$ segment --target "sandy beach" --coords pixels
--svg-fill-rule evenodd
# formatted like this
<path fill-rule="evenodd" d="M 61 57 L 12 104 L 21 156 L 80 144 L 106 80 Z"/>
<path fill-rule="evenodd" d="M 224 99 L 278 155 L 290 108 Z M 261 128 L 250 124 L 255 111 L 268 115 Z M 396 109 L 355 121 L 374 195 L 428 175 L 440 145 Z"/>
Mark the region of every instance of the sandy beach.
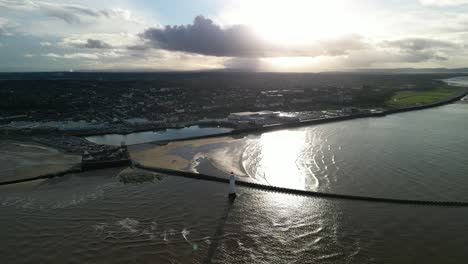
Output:
<path fill-rule="evenodd" d="M 178 170 L 203 173 L 212 175 L 228 177 L 231 171 L 239 177 L 249 178 L 241 164 L 242 148 L 238 148 L 237 144 L 244 144 L 243 141 L 229 137 L 222 137 L 218 138 L 213 138 L 172 142 L 165 145 L 150 144 L 152 143 L 129 146 L 129 150 L 132 158 L 143 165 Z"/>

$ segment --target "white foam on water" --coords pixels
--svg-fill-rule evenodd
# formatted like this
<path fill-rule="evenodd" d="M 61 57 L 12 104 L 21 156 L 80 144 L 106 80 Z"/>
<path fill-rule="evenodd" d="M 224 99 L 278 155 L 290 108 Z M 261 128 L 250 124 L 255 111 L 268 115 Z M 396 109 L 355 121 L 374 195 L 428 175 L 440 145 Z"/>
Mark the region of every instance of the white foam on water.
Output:
<path fill-rule="evenodd" d="M 96 200 L 104 196 L 104 191 L 101 189 L 97 189 L 96 191 L 88 193 L 82 194 L 73 194 L 60 202 L 58 202 L 54 205 L 51 207 L 56 209 L 61 208 L 67 208 L 67 207 L 79 205 L 85 203 L 89 201 Z"/>
<path fill-rule="evenodd" d="M 97 232 L 100 234 L 103 234 L 105 229 L 109 226 L 108 225 L 107 223 L 98 223 L 100 224 L 93 225 L 92 228 Z"/>
<path fill-rule="evenodd" d="M 187 237 L 190 233 L 190 231 L 185 228 L 184 228 L 181 233 L 183 237 L 186 241 L 190 243 L 190 242 Z"/>
<path fill-rule="evenodd" d="M 129 218 L 125 218 L 125 219 L 118 221 L 117 222 L 118 225 L 125 230 L 130 231 L 128 232 L 134 233 L 138 232 L 138 229 L 139 221 L 135 219 Z"/>
<path fill-rule="evenodd" d="M 228 146 L 222 148 L 211 150 L 207 153 L 208 158 L 211 160 L 213 165 L 218 169 L 222 171 L 231 172 L 238 176 L 251 176 L 247 175 L 245 171 L 240 164 L 242 161 L 242 157 L 244 152 L 244 148 L 240 147 L 232 146 Z"/>
<path fill-rule="evenodd" d="M 192 159 L 190 165 L 190 171 L 191 171 L 195 173 L 199 173 L 197 168 L 200 164 L 202 160 L 207 158 L 204 154 L 200 153 L 196 153 Z"/>

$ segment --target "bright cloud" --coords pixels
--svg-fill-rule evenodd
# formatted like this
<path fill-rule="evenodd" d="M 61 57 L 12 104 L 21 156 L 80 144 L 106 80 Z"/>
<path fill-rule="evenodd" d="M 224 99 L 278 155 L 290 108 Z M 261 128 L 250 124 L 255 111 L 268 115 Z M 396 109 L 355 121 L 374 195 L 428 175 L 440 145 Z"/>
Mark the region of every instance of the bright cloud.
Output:
<path fill-rule="evenodd" d="M 186 1 L 183 7 L 169 1 L 127 0 L 104 1 L 80 0 L 0 0 L 0 59 L 8 58 L 13 69 L 22 69 L 22 64 L 37 70 L 47 66 L 55 70 L 64 68 L 101 69 L 144 69 L 189 70 L 225 68 L 277 71 L 317 71 L 356 68 L 409 67 L 464 67 L 468 57 L 468 18 L 463 5 L 468 4 L 468 0 L 419 0 L 397 1 L 337 0 L 318 1 L 300 0 L 224 0 L 214 12 L 209 1 Z M 205 13 L 189 13 L 190 6 L 212 11 Z M 173 14 L 165 17 L 161 13 L 172 9 Z M 2 66 L 0 70 L 5 70 L 9 66 Z"/>
<path fill-rule="evenodd" d="M 448 6 L 459 5 L 468 4 L 468 0 L 420 0 L 420 2 L 424 5 L 431 5 L 444 6 Z"/>

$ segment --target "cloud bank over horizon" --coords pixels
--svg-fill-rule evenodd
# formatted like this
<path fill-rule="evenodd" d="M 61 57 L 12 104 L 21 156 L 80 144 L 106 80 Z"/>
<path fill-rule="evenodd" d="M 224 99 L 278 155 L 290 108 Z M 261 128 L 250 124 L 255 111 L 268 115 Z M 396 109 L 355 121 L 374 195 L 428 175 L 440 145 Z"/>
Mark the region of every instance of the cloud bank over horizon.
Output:
<path fill-rule="evenodd" d="M 468 57 L 465 47 L 468 40 L 468 1 L 460 0 L 409 0 L 407 5 L 395 5 L 390 1 L 381 0 L 376 2 L 332 0 L 326 2 L 298 0 L 279 1 L 264 8 L 268 2 L 263 0 L 241 1 L 226 0 L 226 4 L 220 8 L 206 3 L 205 9 L 217 7 L 215 15 L 208 16 L 193 12 L 186 14 L 184 21 L 192 22 L 165 21 L 159 10 L 165 8 L 180 13 L 181 4 L 177 2 L 157 5 L 147 0 L 129 1 L 119 0 L 110 5 L 89 0 L 69 0 L 59 1 L 0 0 L 0 59 L 11 62 L 0 66 L 0 71 L 31 71 L 80 69 L 89 70 L 200 70 L 230 68 L 261 71 L 322 71 L 358 68 L 443 67 L 451 68 L 464 67 Z M 196 2 L 186 1 L 185 7 L 199 7 Z M 155 5 L 153 9 L 141 8 Z"/>

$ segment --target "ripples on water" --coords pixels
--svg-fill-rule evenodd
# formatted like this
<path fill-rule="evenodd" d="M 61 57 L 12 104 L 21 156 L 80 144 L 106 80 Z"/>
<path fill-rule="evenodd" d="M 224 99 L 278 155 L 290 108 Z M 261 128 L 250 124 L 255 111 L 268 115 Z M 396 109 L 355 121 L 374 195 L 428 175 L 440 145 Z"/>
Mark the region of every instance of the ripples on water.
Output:
<path fill-rule="evenodd" d="M 268 192 L 239 187 L 239 196 L 231 206 L 226 197 L 227 185 L 167 176 L 153 183 L 121 184 L 117 177 L 119 170 L 107 170 L 31 183 L 0 187 L 0 254 L 3 263 L 281 263 L 461 263 L 468 258 L 467 246 L 468 212 L 460 208 L 403 205 L 320 199 Z M 258 138 L 250 137 L 229 145 L 250 175 L 265 183 L 346 193 L 411 197 L 429 197 L 435 199 L 466 199 L 466 162 L 468 139 L 462 131 L 466 131 L 467 105 L 456 105 L 376 119 L 362 119 L 288 131 L 265 134 Z M 243 146 L 239 152 L 234 146 Z M 226 164 L 236 164 L 236 159 Z"/>
<path fill-rule="evenodd" d="M 237 258 L 246 263 L 253 261 L 257 263 L 307 263 L 312 260 L 330 263 L 351 260 L 361 251 L 359 237 L 353 237 L 344 238 L 338 222 L 334 219 L 337 215 L 328 215 L 328 212 L 323 211 L 323 200 L 308 201 L 298 197 L 261 193 L 259 194 L 247 194 L 233 207 L 232 217 L 226 229 L 239 229 L 244 239 L 231 243 L 227 240 L 220 248 L 221 256 L 229 256 L 234 260 L 229 252 L 237 252 Z M 246 212 L 248 207 L 253 207 L 257 210 Z M 301 217 L 291 217 L 295 215 Z"/>
<path fill-rule="evenodd" d="M 111 170 L 97 174 L 90 173 L 80 176 L 69 176 L 59 179 L 4 187 L 0 188 L 0 211 L 2 215 L 0 222 L 0 234 L 3 247 L 0 252 L 6 263 L 19 263 L 35 261 L 51 263 L 81 263 L 85 262 L 102 263 L 130 262 L 149 263 L 192 262 L 189 260 L 203 257 L 198 252 L 207 249 L 213 239 L 222 239 L 229 236 L 213 237 L 212 227 L 216 225 L 219 217 L 213 209 L 223 207 L 227 199 L 214 200 L 221 197 L 218 190 L 201 182 L 195 182 L 187 189 L 183 181 L 162 180 L 153 183 L 137 184 L 121 184 L 116 176 L 118 172 Z M 18 250 L 23 253 L 21 258 L 17 259 Z"/>
<path fill-rule="evenodd" d="M 468 168 L 465 158 L 468 154 L 468 138 L 462 131 L 468 131 L 468 105 L 461 103 L 423 111 L 418 111 L 378 118 L 359 119 L 285 131 L 267 133 L 255 138 L 250 137 L 233 143 L 243 150 L 241 163 L 246 173 L 261 183 L 289 188 L 313 190 L 356 195 L 367 195 L 411 199 L 452 200 L 468 200 L 465 187 L 468 180 L 465 176 Z"/>
<path fill-rule="evenodd" d="M 455 208 L 401 206 L 381 204 L 318 199 L 239 188 L 239 196 L 231 206 L 226 196 L 228 185 L 166 176 L 160 182 L 137 184 L 123 184 L 114 176 L 119 172 L 105 171 L 67 177 L 48 181 L 4 187 L 0 187 L 0 231 L 2 263 L 240 263 L 456 263 L 468 257 L 465 248 L 468 238 L 462 235 L 468 228 L 466 211 Z"/>
<path fill-rule="evenodd" d="M 468 183 L 465 175 L 468 170 L 468 165 L 464 159 L 468 154 L 468 138 L 462 131 L 468 130 L 468 104 L 459 103 L 420 111 L 415 111 L 378 118 L 365 118 L 301 128 L 247 136 L 242 139 L 233 139 L 180 142 L 169 154 L 189 160 L 187 170 L 224 177 L 233 172 L 244 180 L 253 181 L 267 185 L 334 193 L 389 198 L 423 200 L 468 200 L 464 186 Z"/>

